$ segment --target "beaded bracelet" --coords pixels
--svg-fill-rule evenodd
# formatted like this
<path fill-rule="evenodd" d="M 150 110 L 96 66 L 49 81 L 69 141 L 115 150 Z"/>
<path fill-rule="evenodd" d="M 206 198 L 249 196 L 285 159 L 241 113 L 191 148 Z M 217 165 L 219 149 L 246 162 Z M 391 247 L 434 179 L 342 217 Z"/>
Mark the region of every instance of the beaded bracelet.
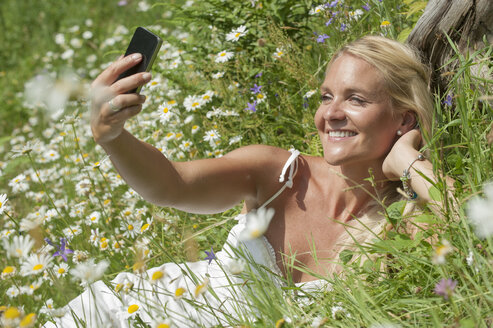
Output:
<path fill-rule="evenodd" d="M 412 161 L 408 168 L 403 171 L 403 175 L 400 177 L 400 181 L 401 179 L 403 185 L 403 189 L 406 195 L 412 200 L 416 199 L 418 195 L 415 191 L 411 189 L 410 182 L 409 182 L 411 177 L 410 172 L 410 170 L 413 164 L 417 161 L 423 161 L 425 158 L 423 154 L 419 153 L 416 159 Z"/>

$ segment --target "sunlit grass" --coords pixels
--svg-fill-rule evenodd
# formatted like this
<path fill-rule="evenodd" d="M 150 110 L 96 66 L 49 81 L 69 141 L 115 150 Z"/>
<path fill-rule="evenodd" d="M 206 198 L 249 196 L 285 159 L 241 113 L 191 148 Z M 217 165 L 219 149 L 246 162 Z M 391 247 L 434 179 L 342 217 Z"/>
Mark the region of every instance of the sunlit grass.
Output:
<path fill-rule="evenodd" d="M 124 49 L 135 26 L 146 25 L 166 40 L 153 71 L 153 81 L 142 91 L 149 97 L 143 112 L 126 124 L 129 131 L 160 149 L 170 160 L 218 157 L 239 146 L 258 143 L 298 149 L 310 155 L 322 154 L 312 117 L 318 105 L 318 89 L 327 61 L 340 44 L 366 34 L 380 34 L 403 39 L 419 15 L 406 16 L 408 1 L 329 1 L 329 7 L 318 11 L 297 0 L 284 3 L 251 1 L 240 4 L 213 0 L 194 3 L 156 3 L 154 9 L 142 2 L 85 2 L 65 1 L 62 7 L 15 7 L 13 0 L 1 5 L 12 13 L 4 22 L 13 31 L 15 19 L 36 21 L 39 28 L 29 27 L 25 43 L 7 48 L 17 59 L 2 53 L 1 85 L 11 84 L 2 95 L 6 110 L 2 112 L 4 122 L 13 122 L 13 126 L 3 125 L 0 141 L 0 196 L 0 221 L 2 245 L 0 252 L 2 325 L 41 324 L 85 289 L 72 270 L 83 272 L 81 265 L 89 259 L 109 267 L 92 278 L 109 282 L 123 272 L 142 274 L 142 282 L 164 279 L 158 274 L 147 277 L 143 271 L 167 263 L 203 260 L 211 249 L 221 250 L 231 227 L 235 225 L 239 207 L 215 216 L 194 215 L 149 204 L 127 186 L 100 147 L 95 146 L 88 124 L 87 92 L 90 81 Z M 196 276 L 191 266 L 183 272 L 189 283 L 165 292 L 222 320 L 225 326 L 329 327 L 436 326 L 486 327 L 492 324 L 493 292 L 492 280 L 493 246 L 491 237 L 480 239 L 467 214 L 470 199 L 483 195 L 484 184 L 492 180 L 492 151 L 486 135 L 491 132 L 491 80 L 475 77 L 473 67 L 478 64 L 491 73 L 491 49 L 482 49 L 466 56 L 456 55 L 460 64 L 447 95 L 436 95 L 435 136 L 428 142 L 428 155 L 437 170 L 456 179 L 453 200 L 438 183 L 436 195 L 444 205 L 440 215 L 425 208 L 420 215 L 410 220 L 419 227 L 412 239 L 407 231 L 394 231 L 340 255 L 345 274 L 338 277 L 320 277 L 325 286 L 317 290 L 303 290 L 288 278 L 276 277 L 250 260 L 248 254 L 236 254 L 242 261 L 232 279 L 243 278 L 243 282 L 231 290 L 233 300 L 230 313 L 222 313 L 215 302 L 221 300 L 203 277 Z M 39 87 L 43 96 L 54 90 L 53 98 L 61 95 L 67 82 L 59 83 L 67 70 L 79 78 L 75 88 L 60 108 L 25 100 L 23 85 L 31 79 L 30 90 Z M 141 318 L 155 306 L 142 300 L 123 309 L 133 326 L 146 326 Z M 150 325 L 173 324 L 180 326 L 180 313 L 167 314 L 158 307 L 153 309 L 161 315 Z M 442 278 L 458 282 L 448 296 L 435 289 Z M 405 221 L 400 205 L 387 210 L 390 220 Z M 29 236 L 33 243 L 16 244 L 19 250 L 11 250 L 16 236 Z M 35 82 L 45 75 L 55 83 L 47 90 Z M 240 26 L 245 26 L 237 40 L 226 40 L 226 35 Z M 26 256 L 47 253 L 49 258 L 34 258 L 27 267 Z M 62 238 L 66 238 L 67 262 L 62 258 Z M 450 248 L 437 264 L 438 248 Z M 223 51 L 231 52 L 232 58 L 217 57 Z M 67 15 L 79 9 L 79 16 Z M 126 291 L 123 283 L 116 292 Z M 221 267 L 227 273 L 232 267 Z"/>

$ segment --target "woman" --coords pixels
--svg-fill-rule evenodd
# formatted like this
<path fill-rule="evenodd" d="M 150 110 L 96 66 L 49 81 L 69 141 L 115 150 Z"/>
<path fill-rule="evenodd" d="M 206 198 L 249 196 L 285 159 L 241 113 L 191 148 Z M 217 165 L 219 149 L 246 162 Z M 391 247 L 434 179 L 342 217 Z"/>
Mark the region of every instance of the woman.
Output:
<path fill-rule="evenodd" d="M 255 145 L 239 148 L 220 158 L 181 162 L 170 162 L 156 148 L 137 139 L 124 129 L 125 121 L 139 113 L 146 97 L 125 92 L 150 82 L 150 73 L 141 73 L 116 81 L 118 75 L 142 60 L 138 54 L 119 59 L 97 77 L 93 84 L 91 127 L 95 141 L 106 151 L 115 167 L 128 184 L 148 201 L 158 205 L 172 207 L 188 212 L 205 214 L 222 212 L 244 201 L 244 212 L 251 216 L 240 216 L 238 225 L 234 227 L 223 250 L 217 256 L 222 265 L 233 258 L 238 249 L 247 250 L 253 258 L 272 272 L 291 277 L 294 283 L 302 284 L 338 271 L 337 262 L 339 252 L 353 238 L 362 242 L 381 231 L 385 222 L 376 205 L 382 200 L 391 201 L 407 196 L 429 201 L 428 188 L 432 185 L 419 172 L 433 180 L 432 165 L 417 151 L 422 141 L 418 123 L 423 133 L 429 133 L 433 105 L 428 87 L 428 73 L 413 51 L 400 43 L 381 37 L 365 37 L 342 48 L 332 59 L 327 68 L 325 79 L 321 86 L 322 101 L 314 119 L 324 151 L 323 159 L 269 146 Z M 220 299 L 228 299 L 233 284 L 242 282 L 235 277 L 225 278 L 225 272 L 205 262 L 187 263 L 192 272 L 207 272 L 210 278 L 198 277 L 195 281 L 175 276 L 183 270 L 183 266 L 168 264 L 149 270 L 146 278 L 161 270 L 167 273 L 168 280 L 161 283 L 171 295 L 180 288 L 180 282 L 185 285 L 195 284 L 195 295 L 205 279 L 218 293 Z M 218 324 L 233 308 L 226 302 L 219 304 L 203 296 L 209 307 L 207 313 L 196 311 L 164 294 L 155 298 L 154 309 L 140 315 L 146 321 L 165 307 L 167 315 L 178 321 L 178 313 L 183 310 L 190 318 L 181 322 L 179 326 L 210 325 Z M 125 327 L 125 319 L 112 315 L 110 303 L 130 303 L 113 295 L 98 306 L 89 306 L 91 293 L 103 297 L 109 289 L 101 282 L 68 305 L 80 316 L 92 309 L 103 309 L 99 318 L 89 315 L 88 319 Z M 273 217 L 263 237 L 246 240 L 241 238 L 254 214 Z M 142 283 L 151 299 L 154 284 L 124 272 L 113 281 L 116 285 L 131 281 Z M 56 322 L 71 326 L 71 313 Z M 397 192 L 398 180 L 403 176 L 403 192 Z M 215 305 L 224 307 L 220 315 L 213 313 Z M 294 259 L 289 266 L 283 257 Z M 372 230 L 360 229 L 363 224 Z M 350 235 L 348 227 L 356 228 Z M 134 294 L 131 301 L 138 302 Z"/>

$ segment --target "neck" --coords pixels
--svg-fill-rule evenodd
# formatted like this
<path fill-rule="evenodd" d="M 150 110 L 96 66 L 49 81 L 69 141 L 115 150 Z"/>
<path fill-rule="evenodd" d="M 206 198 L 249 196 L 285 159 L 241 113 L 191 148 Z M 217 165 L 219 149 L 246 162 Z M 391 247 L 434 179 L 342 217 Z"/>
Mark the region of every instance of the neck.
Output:
<path fill-rule="evenodd" d="M 360 164 L 358 167 L 338 166 L 329 166 L 331 179 L 330 184 L 329 196 L 326 202 L 334 218 L 340 219 L 346 222 L 356 217 L 361 216 L 368 204 L 373 199 L 379 199 L 379 193 L 388 185 L 381 169 L 382 165 L 377 163 L 376 165 L 366 167 L 362 169 Z"/>

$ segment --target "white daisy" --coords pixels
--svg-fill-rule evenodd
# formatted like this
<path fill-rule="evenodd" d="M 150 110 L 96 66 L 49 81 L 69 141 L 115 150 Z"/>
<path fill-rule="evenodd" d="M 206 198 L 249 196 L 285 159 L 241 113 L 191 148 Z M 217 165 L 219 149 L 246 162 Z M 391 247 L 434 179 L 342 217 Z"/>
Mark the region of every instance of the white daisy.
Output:
<path fill-rule="evenodd" d="M 15 235 L 12 239 L 11 243 L 4 239 L 3 244 L 5 250 L 8 258 L 12 257 L 25 258 L 29 255 L 29 253 L 34 245 L 34 240 L 28 235 Z"/>
<path fill-rule="evenodd" d="M 218 140 L 220 139 L 220 137 L 219 133 L 215 130 L 211 130 L 207 131 L 203 138 L 204 141 L 209 141 L 207 142 L 213 143 Z"/>
<path fill-rule="evenodd" d="M 8 200 L 7 195 L 5 194 L 0 194 L 0 214 L 2 214 L 6 208 L 6 204 Z"/>
<path fill-rule="evenodd" d="M 45 270 L 50 267 L 52 258 L 52 256 L 48 254 L 33 254 L 26 258 L 25 260 L 21 265 L 20 273 L 24 276 L 42 273 Z"/>
<path fill-rule="evenodd" d="M 223 51 L 221 51 L 216 55 L 215 62 L 219 63 L 223 63 L 229 60 L 234 56 L 233 52 Z"/>
<path fill-rule="evenodd" d="M 480 197 L 476 197 L 472 199 L 468 202 L 467 211 L 468 217 L 475 229 L 475 233 L 479 238 L 483 239 L 493 235 L 493 183 L 490 183 L 484 186 L 484 198 Z"/>
<path fill-rule="evenodd" d="M 246 26 L 242 25 L 241 26 L 237 28 L 232 30 L 231 32 L 226 35 L 226 41 L 230 41 L 234 42 L 238 41 L 239 38 L 247 34 Z"/>
<path fill-rule="evenodd" d="M 274 59 L 278 59 L 282 57 L 283 55 L 284 57 L 285 51 L 283 47 L 279 47 L 277 48 L 276 49 L 276 50 L 273 55 Z"/>
<path fill-rule="evenodd" d="M 87 261 L 79 264 L 74 268 L 70 270 L 71 275 L 76 279 L 81 280 L 81 285 L 87 285 L 101 278 L 108 267 L 110 262 L 103 260 L 96 264 L 92 258 Z"/>
<path fill-rule="evenodd" d="M 58 278 L 66 276 L 69 270 L 69 265 L 64 262 L 62 262 L 54 266 L 53 270 Z"/>
<path fill-rule="evenodd" d="M 183 105 L 188 112 L 195 111 L 199 108 L 204 104 L 204 102 L 200 96 L 190 95 L 184 99 Z"/>
<path fill-rule="evenodd" d="M 256 211 L 249 212 L 246 218 L 246 222 L 244 230 L 240 232 L 239 239 L 243 241 L 248 240 L 255 239 L 261 237 L 266 231 L 274 214 L 274 208 L 265 209 L 267 208 L 261 208 Z"/>
<path fill-rule="evenodd" d="M 90 225 L 94 224 L 98 224 L 101 217 L 101 213 L 98 211 L 93 211 L 86 219 L 86 224 Z"/>

